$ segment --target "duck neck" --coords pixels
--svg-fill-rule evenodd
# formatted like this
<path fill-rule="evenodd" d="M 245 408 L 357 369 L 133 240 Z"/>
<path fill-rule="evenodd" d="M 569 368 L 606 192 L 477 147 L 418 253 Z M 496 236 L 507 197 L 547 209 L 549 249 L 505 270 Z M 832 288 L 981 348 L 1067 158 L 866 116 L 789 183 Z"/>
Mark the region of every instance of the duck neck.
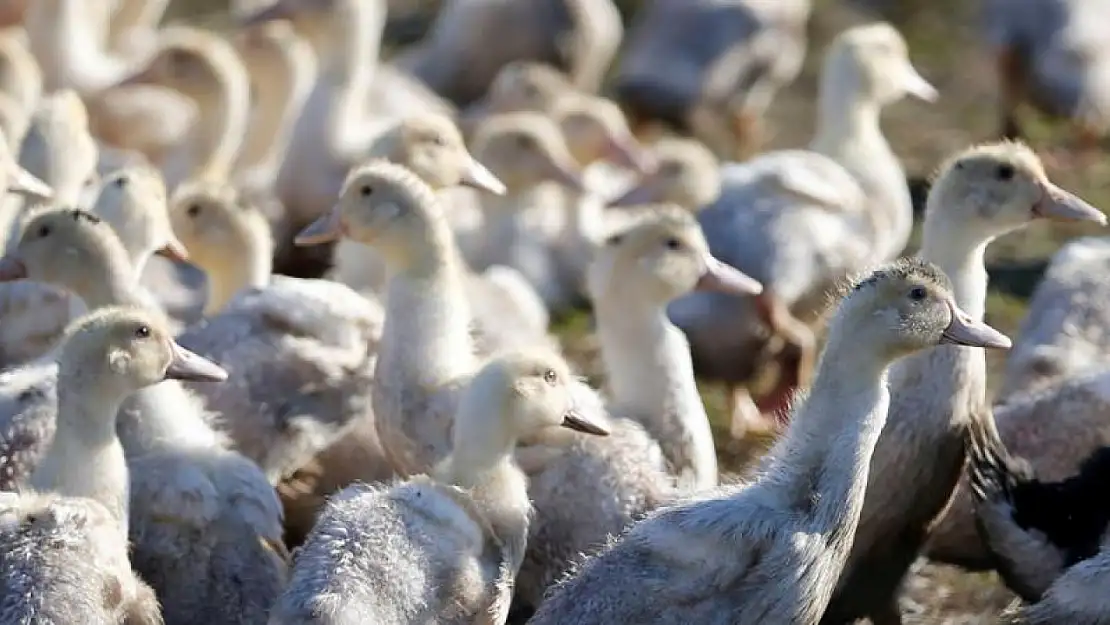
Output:
<path fill-rule="evenodd" d="M 258 178 L 256 182 L 259 187 L 266 188 L 273 186 L 292 137 L 297 118 L 304 107 L 313 86 L 313 64 L 308 53 L 299 54 L 297 49 L 285 53 L 285 67 L 274 77 L 266 75 L 264 80 L 255 80 L 255 102 L 252 121 L 238 165 L 241 171 L 248 171 Z"/>
<path fill-rule="evenodd" d="M 242 147 L 250 115 L 249 81 L 244 68 L 236 63 L 211 63 L 213 78 L 211 87 L 202 93 L 190 94 L 196 102 L 200 112 L 194 132 L 190 158 L 190 172 L 172 182 L 178 183 L 186 177 L 207 178 L 219 180 L 227 178 Z"/>
<path fill-rule="evenodd" d="M 455 247 L 452 233 L 445 220 L 440 220 L 429 229 L 428 236 L 416 258 L 402 268 L 391 268 L 387 291 L 386 314 L 378 363 L 378 371 L 385 367 L 414 385 L 432 388 L 470 374 L 476 365 L 473 341 L 470 334 L 471 315 L 466 289 L 467 270 Z"/>
<path fill-rule="evenodd" d="M 562 229 L 561 236 L 565 242 L 575 242 L 590 238 L 592 234 L 599 231 L 603 222 L 603 205 L 598 197 L 589 192 L 580 194 L 567 190 L 562 191 L 565 201 L 566 218 Z"/>
<path fill-rule="evenodd" d="M 219 313 L 242 290 L 248 288 L 263 288 L 270 283 L 272 275 L 273 244 L 268 232 L 264 233 L 248 233 L 235 242 L 217 262 L 208 262 L 198 254 L 198 263 L 206 273 L 208 281 L 208 299 L 205 306 L 204 315 L 209 316 Z"/>
<path fill-rule="evenodd" d="M 876 258 L 886 260 L 900 253 L 908 241 L 913 225 L 912 206 L 904 172 L 898 159 L 883 134 L 880 125 L 881 103 L 865 95 L 850 81 L 837 80 L 834 76 L 822 80 L 820 91 L 817 131 L 809 146 L 811 150 L 828 156 L 843 166 L 860 184 L 869 200 L 865 218 L 876 248 Z"/>
<path fill-rule="evenodd" d="M 984 263 L 985 251 L 991 240 L 970 231 L 966 228 L 939 218 L 926 219 L 923 230 L 922 245 L 918 256 L 935 264 L 951 279 L 956 304 L 974 319 L 982 319 L 985 311 L 988 282 L 988 275 Z M 927 214 L 937 215 L 942 211 L 929 206 Z"/>
<path fill-rule="evenodd" d="M 139 303 L 136 288 L 138 284 L 138 276 L 136 272 L 120 263 L 115 263 L 115 267 L 105 267 L 94 275 L 89 275 L 82 280 L 79 285 L 75 285 L 71 288 L 85 303 L 88 309 L 92 311 L 112 306 L 127 305 L 133 305 Z"/>
<path fill-rule="evenodd" d="M 207 448 L 223 444 L 224 438 L 206 421 L 203 403 L 178 381 L 170 380 L 141 390 L 125 401 L 119 413 L 117 432 L 127 458 L 135 458 L 155 450 Z"/>
<path fill-rule="evenodd" d="M 802 406 L 792 418 L 787 432 L 770 456 L 767 473 L 769 488 L 789 498 L 790 504 L 806 511 L 815 532 L 830 535 L 846 554 L 859 519 L 868 478 L 871 456 L 886 419 L 890 401 L 885 372 L 890 360 L 860 346 L 868 343 L 868 337 L 835 320 L 809 394 Z"/>
<path fill-rule="evenodd" d="M 101 16 L 88 14 L 90 10 L 101 10 L 92 3 L 87 3 L 80 0 L 61 0 L 52 14 L 49 9 L 50 3 L 41 3 L 44 10 L 33 10 L 31 31 L 45 33 L 45 37 L 30 37 L 35 57 L 41 60 L 46 91 L 64 88 L 72 88 L 83 94 L 95 93 L 116 84 L 129 71 L 130 65 L 119 58 L 109 55 L 104 48 L 106 25 Z"/>
<path fill-rule="evenodd" d="M 380 55 L 380 44 L 386 16 L 384 3 L 377 0 L 342 0 L 342 9 L 336 12 L 334 35 L 338 41 L 338 49 L 328 70 L 337 85 L 329 128 L 329 139 L 334 151 L 340 159 L 346 161 L 359 158 L 364 155 L 366 147 L 388 126 L 388 120 L 372 120 L 367 114 L 367 99 Z"/>
<path fill-rule="evenodd" d="M 675 471 L 693 472 L 694 488 L 714 487 L 717 482 L 716 454 L 708 418 L 696 386 L 688 342 L 682 332 L 669 321 L 664 307 L 638 302 L 609 301 L 603 297 L 595 301 L 595 313 L 603 363 L 614 407 L 622 413 L 638 419 L 660 444 L 669 463 Z"/>
<path fill-rule="evenodd" d="M 68 371 L 63 364 L 59 372 L 57 426 L 53 441 L 31 476 L 30 483 L 35 490 L 56 492 L 65 496 L 91 498 L 105 505 L 122 527 L 125 535 L 128 517 L 128 475 L 124 453 L 116 433 L 117 413 L 122 403 L 119 396 L 95 381 Z"/>

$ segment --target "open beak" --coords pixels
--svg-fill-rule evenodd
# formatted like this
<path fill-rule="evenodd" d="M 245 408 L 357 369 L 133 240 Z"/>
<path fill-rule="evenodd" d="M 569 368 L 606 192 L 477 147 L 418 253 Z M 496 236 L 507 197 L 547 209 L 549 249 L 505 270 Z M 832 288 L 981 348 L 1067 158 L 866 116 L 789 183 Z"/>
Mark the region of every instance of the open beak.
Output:
<path fill-rule="evenodd" d="M 1046 180 L 1041 183 L 1043 194 L 1033 208 L 1033 217 L 1070 221 L 1092 221 L 1104 226 L 1108 223 L 1106 215 L 1080 198 Z"/>
<path fill-rule="evenodd" d="M 6 255 L 0 259 L 0 282 L 11 282 L 28 278 L 28 272 L 24 263 L 16 257 L 11 255 Z"/>
<path fill-rule="evenodd" d="M 237 25 L 242 28 L 249 28 L 265 22 L 284 19 L 291 19 L 293 16 L 293 12 L 287 0 L 277 0 L 268 6 L 254 12 L 246 15 L 237 21 Z"/>
<path fill-rule="evenodd" d="M 647 174 L 654 170 L 655 164 L 654 160 L 649 153 L 642 148 L 635 138 L 629 134 L 622 136 L 614 136 L 607 139 L 603 155 L 605 159 L 617 165 L 631 170 L 641 175 Z"/>
<path fill-rule="evenodd" d="M 487 191 L 495 195 L 505 195 L 507 190 L 504 184 L 486 167 L 471 156 L 470 157 L 460 180 L 461 184 L 481 190 Z"/>
<path fill-rule="evenodd" d="M 228 380 L 228 373 L 221 367 L 209 360 L 192 352 L 170 340 L 170 347 L 173 355 L 173 359 L 166 371 L 164 378 L 168 380 L 222 382 Z"/>
<path fill-rule="evenodd" d="M 944 332 L 940 341 L 941 344 L 949 344 L 998 349 L 1009 349 L 1012 345 L 1011 340 L 1006 336 L 986 323 L 974 320 L 950 301 L 951 320 Z"/>
<path fill-rule="evenodd" d="M 155 254 L 176 262 L 189 262 L 189 257 L 188 252 L 184 245 L 172 236 L 169 241 L 161 248 L 156 250 Z"/>
<path fill-rule="evenodd" d="M 938 90 L 919 74 L 917 70 L 907 60 L 902 77 L 902 88 L 909 94 L 927 102 L 933 102 L 937 100 L 939 96 Z"/>
<path fill-rule="evenodd" d="M 570 409 L 564 415 L 561 426 L 575 431 L 598 436 L 608 436 L 610 433 L 607 428 L 593 421 L 574 409 Z"/>
<path fill-rule="evenodd" d="M 342 238 L 343 232 L 340 207 L 337 206 L 321 216 L 295 236 L 294 242 L 295 246 L 304 247 L 324 244 L 337 241 Z"/>
<path fill-rule="evenodd" d="M 53 191 L 51 187 L 41 180 L 17 164 L 13 163 L 9 172 L 8 187 L 8 191 L 29 197 L 33 199 L 50 200 L 53 196 Z"/>
<path fill-rule="evenodd" d="M 710 255 L 706 255 L 706 269 L 698 280 L 694 290 L 717 292 L 739 295 L 757 295 L 763 292 L 763 285 L 753 278 Z"/>
<path fill-rule="evenodd" d="M 561 160 L 551 159 L 547 162 L 548 176 L 550 179 L 575 192 L 584 192 L 586 188 L 580 172 L 575 168 L 567 164 Z"/>

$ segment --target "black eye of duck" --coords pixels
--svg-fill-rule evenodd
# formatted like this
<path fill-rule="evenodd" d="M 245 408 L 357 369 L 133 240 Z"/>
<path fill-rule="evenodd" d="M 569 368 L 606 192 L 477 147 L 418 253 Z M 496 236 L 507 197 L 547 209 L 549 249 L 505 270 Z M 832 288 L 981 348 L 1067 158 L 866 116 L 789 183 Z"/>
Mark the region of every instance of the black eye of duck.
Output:
<path fill-rule="evenodd" d="M 996 175 L 997 179 L 1004 181 L 1011 180 L 1015 174 L 1015 169 L 1013 165 L 1009 164 L 1002 164 L 997 167 Z"/>
<path fill-rule="evenodd" d="M 910 299 L 914 301 L 922 301 L 927 297 L 928 293 L 926 288 L 922 286 L 916 286 L 910 289 L 909 295 Z"/>

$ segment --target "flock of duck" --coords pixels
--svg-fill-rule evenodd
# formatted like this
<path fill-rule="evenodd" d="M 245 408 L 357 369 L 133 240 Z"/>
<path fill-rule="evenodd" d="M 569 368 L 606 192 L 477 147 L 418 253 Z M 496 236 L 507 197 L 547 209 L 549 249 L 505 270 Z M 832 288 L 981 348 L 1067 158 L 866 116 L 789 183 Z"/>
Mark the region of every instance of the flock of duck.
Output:
<path fill-rule="evenodd" d="M 621 21 L 609 0 L 500 4 L 523 33 L 491 32 L 493 3 L 448 2 L 425 40 L 390 64 L 379 61 L 386 0 L 234 1 L 232 36 L 187 25 L 159 26 L 169 0 L 36 0 L 3 4 L 0 43 L 0 624 L 668 623 L 902 623 L 899 594 L 917 556 L 998 573 L 1022 599 L 1000 617 L 1011 623 L 1108 623 L 1110 510 L 1099 493 L 1110 459 L 1105 239 L 1074 240 L 1052 261 L 1009 360 L 999 405 L 988 402 L 985 349 L 1011 349 L 1011 340 L 983 321 L 988 284 L 983 254 L 993 239 L 1042 219 L 1107 223 L 1103 213 L 1052 182 L 1034 151 L 1010 140 L 969 147 L 943 161 L 929 189 L 919 252 L 900 259 L 914 224 L 905 173 L 880 128 L 880 111 L 909 95 L 931 102 L 939 93 L 911 64 L 905 39 L 886 22 L 844 30 L 824 52 L 814 137 L 807 147 L 729 160 L 758 142 L 760 116 L 801 67 L 809 2 L 656 1 L 641 9 L 616 74 L 616 103 L 597 91 L 620 45 Z M 773 434 L 778 440 L 742 481 L 723 474 L 695 376 L 727 386 L 731 437 Z M 607 388 L 595 389 L 565 359 L 550 324 L 585 304 L 589 306 Z M 1018 99 L 1015 51 L 1001 51 L 1006 107 Z M 1088 96 L 1076 114 L 1089 134 L 1104 111 Z M 648 119 L 671 126 L 679 135 L 644 141 Z M 501 54 L 469 55 L 487 44 Z"/>

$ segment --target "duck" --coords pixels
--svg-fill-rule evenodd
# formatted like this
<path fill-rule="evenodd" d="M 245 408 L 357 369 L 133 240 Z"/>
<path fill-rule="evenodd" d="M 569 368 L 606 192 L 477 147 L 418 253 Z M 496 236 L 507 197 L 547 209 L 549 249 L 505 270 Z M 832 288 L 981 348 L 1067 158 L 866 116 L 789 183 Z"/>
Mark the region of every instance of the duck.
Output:
<path fill-rule="evenodd" d="M 226 436 L 209 424 L 202 401 L 176 381 L 142 389 L 123 405 L 117 427 L 130 470 L 130 532 L 133 568 L 156 590 L 167 623 L 194 623 L 198 621 L 265 623 L 269 609 L 285 583 L 288 555 L 281 540 L 281 507 L 275 492 L 259 467 L 232 449 Z M 19 244 L 0 261 L 0 274 L 9 279 L 24 278 L 63 286 L 79 295 L 92 311 L 115 305 L 145 305 L 135 288 L 136 279 L 126 251 L 110 227 L 93 214 L 77 209 L 48 210 L 31 221 Z M 33 396 L 28 396 L 19 404 L 24 413 L 13 417 L 15 423 L 41 413 L 41 404 L 49 401 L 49 371 Z M 165 316 L 161 311 L 148 307 L 147 313 Z"/>
<path fill-rule="evenodd" d="M 842 276 L 896 256 L 907 243 L 912 224 L 912 209 L 904 172 L 878 126 L 880 109 L 910 93 L 929 101 L 938 93 L 910 64 L 904 39 L 893 26 L 879 22 L 851 28 L 837 35 L 826 53 L 820 81 L 817 131 L 807 150 L 789 150 L 766 153 L 747 162 L 726 164 L 721 170 L 722 188 L 719 199 L 698 214 L 714 254 L 765 284 L 764 292 L 753 298 L 738 298 L 715 294 L 694 293 L 671 304 L 670 317 L 688 336 L 699 375 L 727 383 L 732 436 L 736 438 L 775 431 L 777 425 L 762 415 L 781 415 L 795 387 L 806 387 L 817 351 L 810 322 L 825 305 L 827 291 Z M 770 360 L 785 370 L 776 385 L 755 402 L 742 381 L 751 381 L 762 353 L 772 340 L 783 344 Z"/>
<path fill-rule="evenodd" d="M 713 152 L 701 142 L 696 139 L 667 137 L 651 145 L 650 153 L 655 163 L 653 171 L 641 177 L 616 197 L 607 201 L 607 207 L 617 208 L 660 203 L 677 205 L 695 213 L 717 201 L 722 191 L 720 164 Z"/>
<path fill-rule="evenodd" d="M 232 174 L 235 162 L 244 144 L 250 117 L 250 83 L 247 71 L 233 45 L 216 34 L 201 29 L 179 25 L 161 30 L 157 48 L 143 65 L 117 83 L 122 86 L 151 84 L 171 88 L 184 94 L 196 103 L 198 110 L 197 122 L 187 141 L 167 157 L 162 170 L 166 185 L 171 192 L 184 181 L 199 179 L 228 179 Z"/>
<path fill-rule="evenodd" d="M 736 141 L 756 147 L 759 120 L 776 92 L 793 81 L 800 72 L 806 49 L 806 26 L 811 8 L 810 0 L 768 3 L 757 0 L 740 0 L 724 3 L 714 0 L 652 0 L 640 9 L 631 25 L 622 57 L 616 68 L 612 86 L 617 100 L 628 113 L 638 135 L 649 122 L 660 122 L 689 135 L 690 130 L 709 130 L 705 123 L 691 124 L 691 117 L 700 122 L 705 117 L 718 120 L 722 126 L 710 128 L 715 131 L 722 129 L 736 136 Z"/>
<path fill-rule="evenodd" d="M 822 623 L 850 623 L 864 615 L 889 624 L 901 622 L 897 596 L 901 581 L 921 551 L 932 528 L 950 503 L 965 461 L 964 442 L 968 426 L 988 408 L 985 357 L 981 351 L 943 347 L 912 356 L 895 365 L 890 374 L 891 402 L 887 424 L 875 447 L 865 501 L 851 554 Z M 939 265 L 953 281 L 957 304 L 975 319 L 983 317 L 987 292 L 987 273 L 983 262 L 985 249 L 996 237 L 1027 226 L 1036 219 L 1106 221 L 1104 214 L 1049 180 L 1038 157 L 1023 144 L 995 142 L 958 151 L 943 163 L 928 196 L 920 257 Z M 906 492 L 905 483 L 927 484 Z"/>
<path fill-rule="evenodd" d="M 1105 0 L 1037 0 L 1012 7 L 1003 3 L 987 3 L 984 8 L 988 47 L 995 61 L 999 85 L 1000 135 L 1010 138 L 1022 138 L 1023 130 L 1017 114 L 1021 105 L 1028 104 L 1051 116 L 1065 118 L 1073 125 L 1077 147 L 1087 152 L 1093 150 L 1110 129 L 1110 48 L 1105 43 L 1107 32 L 1102 21 L 1096 19 L 1110 8 Z"/>
<path fill-rule="evenodd" d="M 584 91 L 597 91 L 620 46 L 623 30 L 618 10 L 613 0 L 541 0 L 523 3 L 506 3 L 500 0 L 485 0 L 474 2 L 451 0 L 439 11 L 426 37 L 412 50 L 403 54 L 397 63 L 461 108 L 482 98 L 504 65 L 520 61 L 538 61 L 554 65 L 568 74 L 571 84 Z M 492 41 L 483 34 L 493 32 L 513 33 L 514 36 Z"/>
<path fill-rule="evenodd" d="M 659 509 L 578 568 L 571 577 L 554 588 L 530 622 L 537 625 L 624 622 L 667 623 L 691 620 L 701 623 L 759 622 L 765 619 L 818 624 L 850 550 L 867 483 L 869 458 L 884 424 L 891 396 L 886 387 L 887 370 L 897 360 L 941 343 L 998 348 L 1010 346 L 1007 337 L 958 309 L 949 280 L 937 266 L 910 258 L 884 266 L 859 280 L 848 294 L 842 297 L 830 322 L 829 336 L 808 396 L 797 403 L 787 431 L 763 461 L 758 475 L 748 484 L 719 490 Z"/>
<path fill-rule="evenodd" d="M 317 81 L 294 127 L 293 136 L 274 191 L 285 207 L 285 214 L 290 223 L 287 231 L 289 238 L 331 208 L 350 168 L 364 161 L 368 146 L 398 118 L 429 113 L 454 117 L 455 109 L 414 78 L 378 61 L 380 41 L 386 18 L 385 0 L 281 0 L 242 15 L 238 26 L 247 28 L 265 21 L 288 20 L 312 48 L 320 67 Z M 279 272 L 300 277 L 318 277 L 326 271 L 331 252 L 327 245 L 303 249 L 291 246 L 290 257 L 277 264 Z M 285 242 L 279 240 L 281 250 Z"/>
<path fill-rule="evenodd" d="M 1110 286 L 1102 277 L 1101 269 L 1110 261 L 1110 241 L 1104 237 L 1090 236 L 1071 240 L 1053 255 L 1031 298 L 1013 350 L 1007 360 L 998 396 L 1006 401 L 1011 397 L 1050 386 L 1056 381 L 1073 377 L 1081 372 L 1102 368 L 1110 363 L 1104 360 L 1103 351 L 1106 312 L 1094 303 Z"/>
<path fill-rule="evenodd" d="M 652 509 L 677 497 L 715 488 L 718 484 L 717 460 L 712 432 L 694 380 L 688 347 L 681 332 L 666 319 L 666 301 L 698 287 L 750 293 L 760 285 L 736 270 L 712 258 L 694 217 L 674 205 L 648 206 L 641 215 L 604 241 L 587 273 L 608 393 L 604 399 L 612 436 L 602 439 L 573 437 L 565 446 L 552 435 L 531 442 L 517 454 L 528 474 L 537 514 L 530 537 L 527 557 L 518 578 L 518 596 L 523 603 L 538 608 L 547 589 L 571 569 L 580 554 L 594 552 Z"/>
<path fill-rule="evenodd" d="M 580 168 L 571 154 L 559 126 L 550 118 L 540 113 L 525 111 L 489 117 L 476 132 L 472 145 L 473 152 L 507 188 L 506 195 L 483 197 L 485 247 L 474 268 L 480 271 L 496 264 L 518 270 L 539 294 L 548 310 L 560 312 L 569 308 L 573 300 L 574 286 L 564 284 L 553 248 L 547 240 L 547 220 L 561 221 L 565 218 L 560 204 L 563 200 L 556 189 L 542 184 L 553 180 L 577 193 L 585 190 Z"/>
<path fill-rule="evenodd" d="M 207 408 L 221 414 L 221 421 L 238 451 L 258 464 L 271 484 L 277 484 L 329 444 L 354 421 L 370 416 L 370 395 L 377 347 L 383 324 L 383 307 L 337 282 L 276 276 L 271 273 L 273 244 L 267 220 L 257 208 L 241 200 L 235 189 L 224 183 L 196 183 L 183 186 L 173 199 L 169 214 L 173 229 L 190 253 L 193 262 L 207 274 L 210 291 L 203 321 L 185 328 L 177 340 L 195 351 L 222 363 L 233 376 L 221 389 L 196 385 L 191 389 L 205 397 Z M 368 455 L 363 461 L 372 465 L 375 459 Z"/>
<path fill-rule="evenodd" d="M 505 64 L 498 71 L 481 99 L 467 106 L 460 111 L 458 123 L 465 136 L 469 137 L 484 118 L 492 114 L 531 111 L 545 112 L 562 96 L 568 93 L 577 93 L 568 76 L 550 64 L 534 61 L 516 60 Z"/>
<path fill-rule="evenodd" d="M 116 430 L 117 412 L 129 395 L 165 380 L 193 379 L 219 383 L 227 376 L 218 366 L 177 345 L 158 317 L 130 308 L 107 308 L 80 318 L 68 330 L 58 357 L 57 430 L 41 462 L 31 476 L 29 487 L 17 493 L 6 492 L 0 495 L 0 541 L 4 546 L 0 572 L 5 581 L 0 599 L 5 620 L 159 625 L 163 622 L 154 592 L 134 573 L 128 559 L 128 467 Z"/>
<path fill-rule="evenodd" d="M 76 0 L 48 0 L 33 4 L 24 23 L 33 53 L 41 66 L 46 90 L 72 89 L 82 97 L 89 111 L 90 124 L 96 136 L 106 143 L 121 149 L 136 151 L 157 162 L 187 135 L 196 118 L 196 108 L 188 98 L 173 90 L 146 86 L 117 86 L 117 82 L 130 72 L 148 52 L 149 45 L 131 45 L 125 51 L 113 46 L 112 22 L 129 29 L 131 7 L 106 4 L 89 5 Z M 166 7 L 162 0 L 130 0 L 147 4 L 141 9 L 150 13 L 141 19 L 157 22 Z M 151 24 L 144 44 L 156 37 Z M 139 38 L 132 38 L 132 43 L 139 43 Z"/>
<path fill-rule="evenodd" d="M 516 573 L 523 559 L 531 513 L 526 477 L 512 459 L 516 440 L 546 429 L 561 427 L 597 437 L 609 434 L 607 429 L 576 410 L 570 369 L 559 355 L 542 352 L 511 352 L 485 363 L 468 383 L 458 402 L 451 453 L 428 474 L 388 484 L 350 486 L 331 499 L 299 554 L 290 585 L 277 604 L 272 623 L 287 625 L 339 621 L 401 622 L 414 619 L 502 624 L 507 620 Z"/>
<path fill-rule="evenodd" d="M 403 165 L 418 175 L 452 206 L 448 216 L 459 240 L 460 251 L 468 258 L 478 254 L 472 248 L 478 244 L 469 239 L 481 236 L 481 216 L 477 198 L 471 194 L 457 192 L 455 188 L 461 186 L 499 196 L 506 192 L 504 184 L 470 153 L 457 126 L 447 117 L 428 114 L 405 117 L 389 126 L 368 150 L 368 160 L 383 159 Z M 387 280 L 386 266 L 371 247 L 346 239 L 338 242 L 335 247 L 331 277 L 362 292 L 382 293 Z"/>

